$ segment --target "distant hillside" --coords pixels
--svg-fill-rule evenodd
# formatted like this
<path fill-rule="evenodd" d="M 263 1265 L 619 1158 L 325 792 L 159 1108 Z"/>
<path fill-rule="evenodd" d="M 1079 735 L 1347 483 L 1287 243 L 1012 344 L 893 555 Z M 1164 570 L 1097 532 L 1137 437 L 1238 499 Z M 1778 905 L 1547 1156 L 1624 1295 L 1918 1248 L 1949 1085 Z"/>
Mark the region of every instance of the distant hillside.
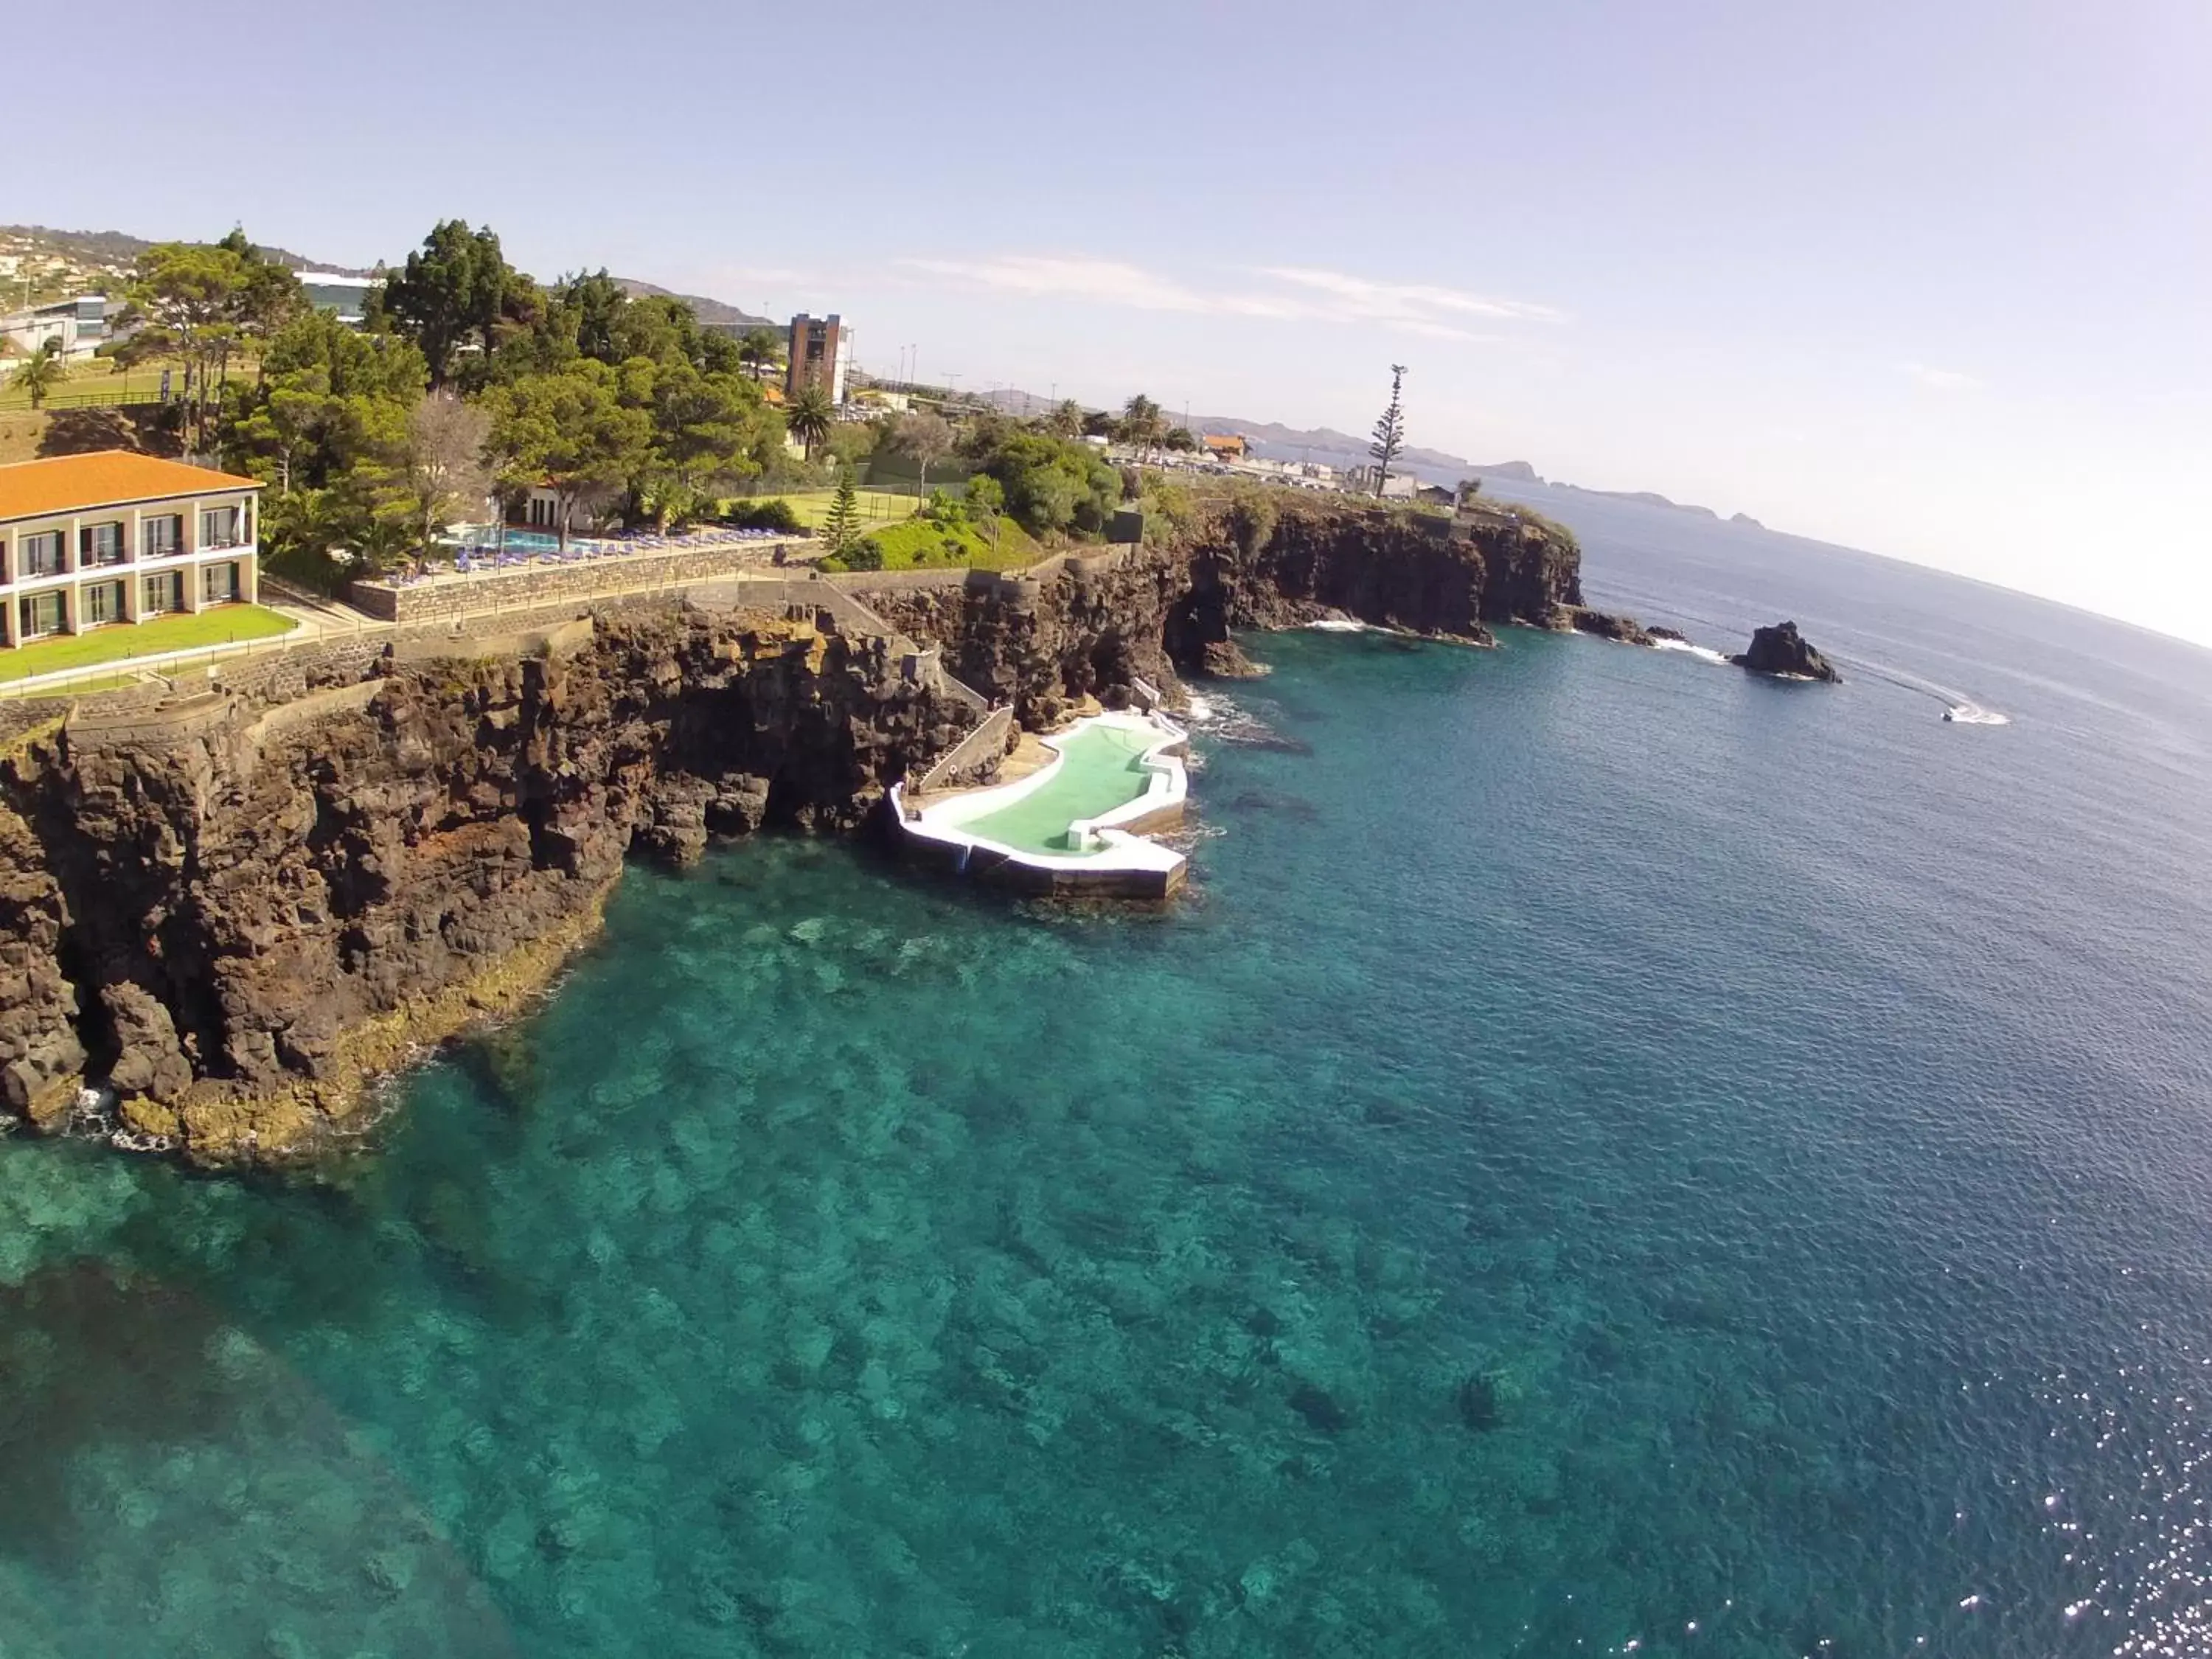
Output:
<path fill-rule="evenodd" d="M 1711 508 L 1698 505 L 1677 502 L 1662 494 L 1647 491 L 1622 491 L 1595 489 L 1554 480 L 1552 487 L 1577 493 L 1691 514 L 1717 520 L 1721 516 Z"/>
<path fill-rule="evenodd" d="M 116 231 L 70 231 L 44 226 L 0 226 L 0 253 L 40 261 L 57 261 L 72 270 L 108 276 L 126 274 L 142 252 L 155 245 L 153 240 Z M 375 274 L 373 270 L 323 264 L 283 248 L 256 244 L 261 254 L 293 270 L 316 270 L 363 278 Z"/>
<path fill-rule="evenodd" d="M 734 330 L 763 327 L 778 331 L 785 325 L 772 319 L 750 313 L 733 305 L 710 297 L 678 293 L 639 279 L 621 277 L 613 279 L 623 292 L 634 298 L 669 297 L 687 303 L 703 326 Z"/>

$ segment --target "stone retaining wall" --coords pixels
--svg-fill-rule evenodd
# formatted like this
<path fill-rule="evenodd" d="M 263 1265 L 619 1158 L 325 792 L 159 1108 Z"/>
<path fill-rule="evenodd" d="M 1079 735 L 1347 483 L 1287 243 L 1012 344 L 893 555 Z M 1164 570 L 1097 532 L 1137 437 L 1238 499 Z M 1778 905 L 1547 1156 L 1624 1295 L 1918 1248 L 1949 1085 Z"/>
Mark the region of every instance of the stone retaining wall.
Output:
<path fill-rule="evenodd" d="M 348 601 L 373 617 L 403 624 L 443 619 L 513 605 L 537 605 L 586 600 L 631 589 L 715 579 L 767 567 L 777 545 L 809 544 L 805 538 L 779 541 L 756 539 L 716 546 L 633 554 L 558 565 L 532 564 L 410 586 L 363 581 L 349 585 Z"/>
<path fill-rule="evenodd" d="M 873 591 L 910 591 L 918 589 L 957 588 L 965 585 L 971 573 L 964 567 L 893 571 L 828 573 L 821 580 L 846 592 L 863 593 Z"/>
<path fill-rule="evenodd" d="M 500 634 L 429 634 L 408 635 L 392 642 L 392 660 L 401 663 L 442 660 L 473 660 L 541 656 L 557 659 L 573 655 L 591 641 L 595 629 L 592 618 L 586 616 L 545 629 L 514 631 Z"/>
<path fill-rule="evenodd" d="M 983 721 L 930 768 L 916 787 L 915 793 L 977 781 L 994 772 L 1005 756 L 1012 724 L 1012 708 L 1009 705 L 991 712 Z"/>
<path fill-rule="evenodd" d="M 389 634 L 378 634 L 303 641 L 283 650 L 234 659 L 216 659 L 199 670 L 215 683 L 254 708 L 280 704 L 330 687 L 354 684 L 369 676 L 392 641 Z M 104 698 L 86 700 L 105 707 Z"/>
<path fill-rule="evenodd" d="M 88 750 L 110 749 L 148 744 L 174 744 L 210 732 L 230 719 L 234 706 L 233 699 L 226 694 L 209 692 L 149 710 L 77 709 L 70 715 L 63 731 L 72 749 Z"/>

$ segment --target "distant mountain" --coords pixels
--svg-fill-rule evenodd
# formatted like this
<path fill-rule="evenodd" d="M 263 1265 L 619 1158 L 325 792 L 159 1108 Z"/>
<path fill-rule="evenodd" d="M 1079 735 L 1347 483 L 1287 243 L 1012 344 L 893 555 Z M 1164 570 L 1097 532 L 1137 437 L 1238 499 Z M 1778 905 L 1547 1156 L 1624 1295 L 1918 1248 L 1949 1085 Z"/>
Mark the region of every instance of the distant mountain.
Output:
<path fill-rule="evenodd" d="M 1662 494 L 1647 491 L 1621 491 L 1595 489 L 1554 480 L 1552 487 L 1577 493 L 1690 514 L 1717 520 L 1721 516 L 1711 508 L 1698 505 L 1677 502 Z"/>
<path fill-rule="evenodd" d="M 121 271 L 134 264 L 139 254 L 155 244 L 153 240 L 116 231 L 70 231 L 45 226 L 0 226 L 0 252 L 46 257 L 102 274 Z M 315 270 L 348 276 L 368 277 L 375 274 L 374 270 L 326 264 L 282 248 L 256 244 L 259 253 L 294 270 Z"/>
<path fill-rule="evenodd" d="M 671 297 L 689 305 L 702 326 L 734 331 L 762 326 L 778 331 L 785 325 L 772 319 L 750 313 L 733 305 L 710 297 L 678 293 L 639 279 L 619 277 L 613 279 L 624 293 L 634 298 L 652 297 Z"/>

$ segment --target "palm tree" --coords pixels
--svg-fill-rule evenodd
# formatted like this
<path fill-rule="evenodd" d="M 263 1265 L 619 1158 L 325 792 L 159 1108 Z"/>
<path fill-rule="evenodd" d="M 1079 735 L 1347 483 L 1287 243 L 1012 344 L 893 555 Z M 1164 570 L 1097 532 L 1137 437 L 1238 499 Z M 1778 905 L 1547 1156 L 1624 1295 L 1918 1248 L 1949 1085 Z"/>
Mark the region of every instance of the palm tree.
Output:
<path fill-rule="evenodd" d="M 1147 453 L 1158 441 L 1163 425 L 1160 406 L 1146 395 L 1140 393 L 1130 398 L 1125 405 L 1122 415 L 1122 434 L 1126 441 Z"/>
<path fill-rule="evenodd" d="M 67 367 L 61 356 L 58 341 L 50 338 L 46 340 L 15 374 L 15 381 L 25 390 L 33 410 L 41 409 L 52 390 L 65 378 Z"/>
<path fill-rule="evenodd" d="M 821 386 L 810 383 L 804 386 L 789 401 L 785 412 L 786 425 L 791 434 L 800 441 L 810 461 L 817 445 L 828 438 L 835 416 L 834 406 Z"/>
<path fill-rule="evenodd" d="M 1073 398 L 1061 400 L 1046 417 L 1048 427 L 1054 434 L 1064 439 L 1074 439 L 1082 434 L 1084 423 L 1084 410 Z"/>

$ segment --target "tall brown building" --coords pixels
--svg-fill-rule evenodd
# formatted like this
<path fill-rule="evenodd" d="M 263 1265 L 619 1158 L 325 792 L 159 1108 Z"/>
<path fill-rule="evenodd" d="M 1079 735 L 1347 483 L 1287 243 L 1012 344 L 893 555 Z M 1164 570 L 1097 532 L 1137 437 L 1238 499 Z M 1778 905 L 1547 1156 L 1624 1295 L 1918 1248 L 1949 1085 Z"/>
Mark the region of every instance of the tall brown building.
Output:
<path fill-rule="evenodd" d="M 834 404 L 845 402 L 851 333 L 836 313 L 818 319 L 800 313 L 791 319 L 786 392 L 787 396 L 796 396 L 802 387 L 810 384 L 822 387 Z"/>

